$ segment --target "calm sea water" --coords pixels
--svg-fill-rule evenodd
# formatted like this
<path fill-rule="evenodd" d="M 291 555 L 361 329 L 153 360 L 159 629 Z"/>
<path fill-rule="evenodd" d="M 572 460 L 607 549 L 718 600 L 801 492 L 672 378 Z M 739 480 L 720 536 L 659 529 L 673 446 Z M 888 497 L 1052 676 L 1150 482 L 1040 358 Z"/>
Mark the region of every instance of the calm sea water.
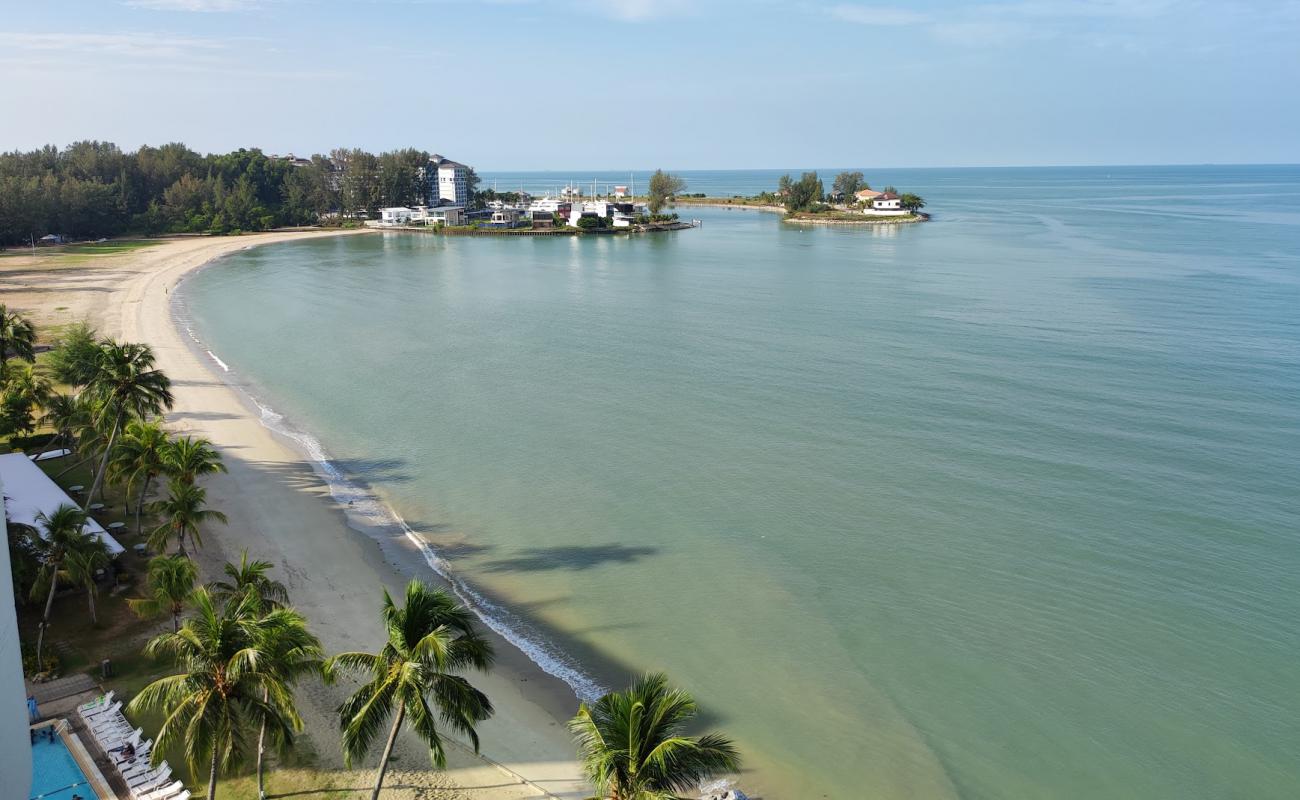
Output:
<path fill-rule="evenodd" d="M 770 797 L 1294 798 L 1300 791 L 1300 167 L 895 170 L 867 177 L 929 198 L 934 222 L 889 229 L 801 229 L 759 212 L 689 209 L 703 228 L 648 238 L 476 239 L 397 234 L 280 245 L 237 254 L 185 284 L 195 330 L 264 404 L 313 437 L 347 474 L 373 485 L 526 646 L 583 692 L 621 683 L 631 671 L 661 667 L 698 696 L 712 723 L 741 741 L 752 768 L 740 784 Z M 693 190 L 747 194 L 775 181 L 775 173 L 687 173 Z"/>

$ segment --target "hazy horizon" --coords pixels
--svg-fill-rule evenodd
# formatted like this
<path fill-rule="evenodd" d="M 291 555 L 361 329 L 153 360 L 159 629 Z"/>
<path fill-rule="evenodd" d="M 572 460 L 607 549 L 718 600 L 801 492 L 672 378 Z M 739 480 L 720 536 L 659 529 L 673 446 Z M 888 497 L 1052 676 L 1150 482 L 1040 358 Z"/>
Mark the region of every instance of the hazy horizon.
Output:
<path fill-rule="evenodd" d="M 412 145 L 494 171 L 555 171 L 576 163 L 612 169 L 752 169 L 759 164 L 822 163 L 869 164 L 880 168 L 1262 164 L 1300 163 L 1300 144 L 1291 133 L 1300 121 L 1299 1 L 1206 3 L 1196 0 L 1024 0 L 913 3 L 636 0 L 493 0 L 455 4 L 441 0 L 375 0 L 360 4 L 308 4 L 295 0 L 70 0 L 60 3 L 12 2 L 0 40 L 0 63 L 9 78 L 0 150 L 22 150 L 85 139 L 111 140 L 126 149 L 178 140 L 207 153 L 257 146 L 265 152 L 307 154 L 345 146 L 377 151 Z"/>

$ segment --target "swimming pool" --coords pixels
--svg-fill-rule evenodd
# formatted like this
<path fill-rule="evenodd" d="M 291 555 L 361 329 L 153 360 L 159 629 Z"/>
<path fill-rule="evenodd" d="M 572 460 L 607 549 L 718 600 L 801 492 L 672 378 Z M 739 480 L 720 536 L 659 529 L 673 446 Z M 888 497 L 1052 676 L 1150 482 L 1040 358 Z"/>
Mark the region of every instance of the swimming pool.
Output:
<path fill-rule="evenodd" d="M 45 732 L 46 728 L 38 728 L 37 741 L 32 744 L 33 782 L 30 796 L 31 800 L 71 800 L 75 796 L 88 800 L 101 800 L 94 790 L 60 736 L 56 734 L 53 742 L 48 741 Z"/>

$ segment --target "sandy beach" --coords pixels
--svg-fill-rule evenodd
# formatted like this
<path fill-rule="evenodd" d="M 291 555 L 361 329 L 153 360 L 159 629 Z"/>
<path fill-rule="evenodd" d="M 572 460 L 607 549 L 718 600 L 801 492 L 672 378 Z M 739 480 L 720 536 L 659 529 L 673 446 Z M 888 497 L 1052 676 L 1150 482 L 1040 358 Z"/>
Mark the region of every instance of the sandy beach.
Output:
<path fill-rule="evenodd" d="M 188 274 L 223 255 L 258 245 L 343 233 L 279 232 L 235 237 L 168 240 L 138 251 L 50 266 L 51 258 L 8 255 L 0 259 L 0 302 L 28 316 L 41 330 L 86 319 L 104 335 L 151 344 L 161 367 L 172 379 L 176 402 L 167 420 L 172 431 L 210 438 L 221 451 L 230 473 L 206 480 L 211 505 L 226 512 L 230 523 L 207 532 L 199 556 L 205 578 L 212 578 L 226 559 L 237 559 L 241 548 L 274 563 L 292 598 L 330 652 L 380 647 L 383 638 L 378 615 L 382 587 L 397 595 L 411 575 L 413 546 L 398 535 L 381 542 L 354 529 L 308 457 L 263 426 L 243 397 L 213 374 L 217 364 L 200 355 L 171 319 L 170 291 Z M 480 727 L 484 759 L 462 746 L 450 750 L 448 771 L 430 772 L 426 750 L 409 735 L 400 743 L 390 779 L 392 797 L 505 798 L 586 796 L 564 722 L 578 705 L 569 686 L 543 672 L 507 641 L 494 636 L 499 660 L 491 675 L 473 677 L 497 707 L 495 717 Z M 323 768 L 341 767 L 333 709 L 352 684 L 336 687 L 304 686 L 303 715 Z M 421 578 L 436 582 L 433 572 L 424 569 Z"/>

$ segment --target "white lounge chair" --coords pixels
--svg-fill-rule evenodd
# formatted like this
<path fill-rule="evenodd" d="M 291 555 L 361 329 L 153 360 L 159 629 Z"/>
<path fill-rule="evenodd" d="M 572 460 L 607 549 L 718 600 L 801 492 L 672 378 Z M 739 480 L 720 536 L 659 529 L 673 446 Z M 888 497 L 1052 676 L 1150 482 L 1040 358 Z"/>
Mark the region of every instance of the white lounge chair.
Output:
<path fill-rule="evenodd" d="M 92 734 L 106 750 L 126 743 L 140 729 L 132 728 L 129 722 L 122 717 L 116 720 L 112 720 L 91 729 Z"/>
<path fill-rule="evenodd" d="M 176 781 L 168 786 L 143 793 L 133 793 L 135 800 L 162 800 L 183 790 L 184 786 L 181 781 Z"/>
<path fill-rule="evenodd" d="M 83 721 L 89 726 L 97 723 L 105 719 L 110 715 L 120 712 L 122 701 L 117 701 L 98 709 L 93 709 L 90 711 L 80 711 Z"/>
<path fill-rule="evenodd" d="M 191 796 L 191 792 L 188 790 L 184 790 L 178 794 L 177 794 L 165 799 L 166 800 L 190 800 Z"/>
<path fill-rule="evenodd" d="M 160 763 L 157 768 L 153 767 L 150 763 L 149 754 L 137 752 L 137 757 L 135 763 L 131 764 L 122 764 L 118 765 L 118 770 L 120 774 L 130 782 L 132 776 L 141 776 L 150 772 L 160 772 L 168 765 L 165 760 Z"/>
<path fill-rule="evenodd" d="M 128 788 L 133 794 L 144 794 L 152 792 L 165 786 L 173 777 L 170 766 L 165 765 L 156 770 L 147 772 L 127 780 Z"/>
<path fill-rule="evenodd" d="M 97 716 L 88 721 L 87 726 L 93 731 L 119 725 L 126 723 L 126 719 L 122 714 L 119 707 Z"/>
<path fill-rule="evenodd" d="M 113 699 L 115 695 L 115 690 L 110 690 L 105 694 L 89 702 L 78 707 L 78 710 L 84 719 L 96 716 L 106 710 L 113 703 Z"/>

